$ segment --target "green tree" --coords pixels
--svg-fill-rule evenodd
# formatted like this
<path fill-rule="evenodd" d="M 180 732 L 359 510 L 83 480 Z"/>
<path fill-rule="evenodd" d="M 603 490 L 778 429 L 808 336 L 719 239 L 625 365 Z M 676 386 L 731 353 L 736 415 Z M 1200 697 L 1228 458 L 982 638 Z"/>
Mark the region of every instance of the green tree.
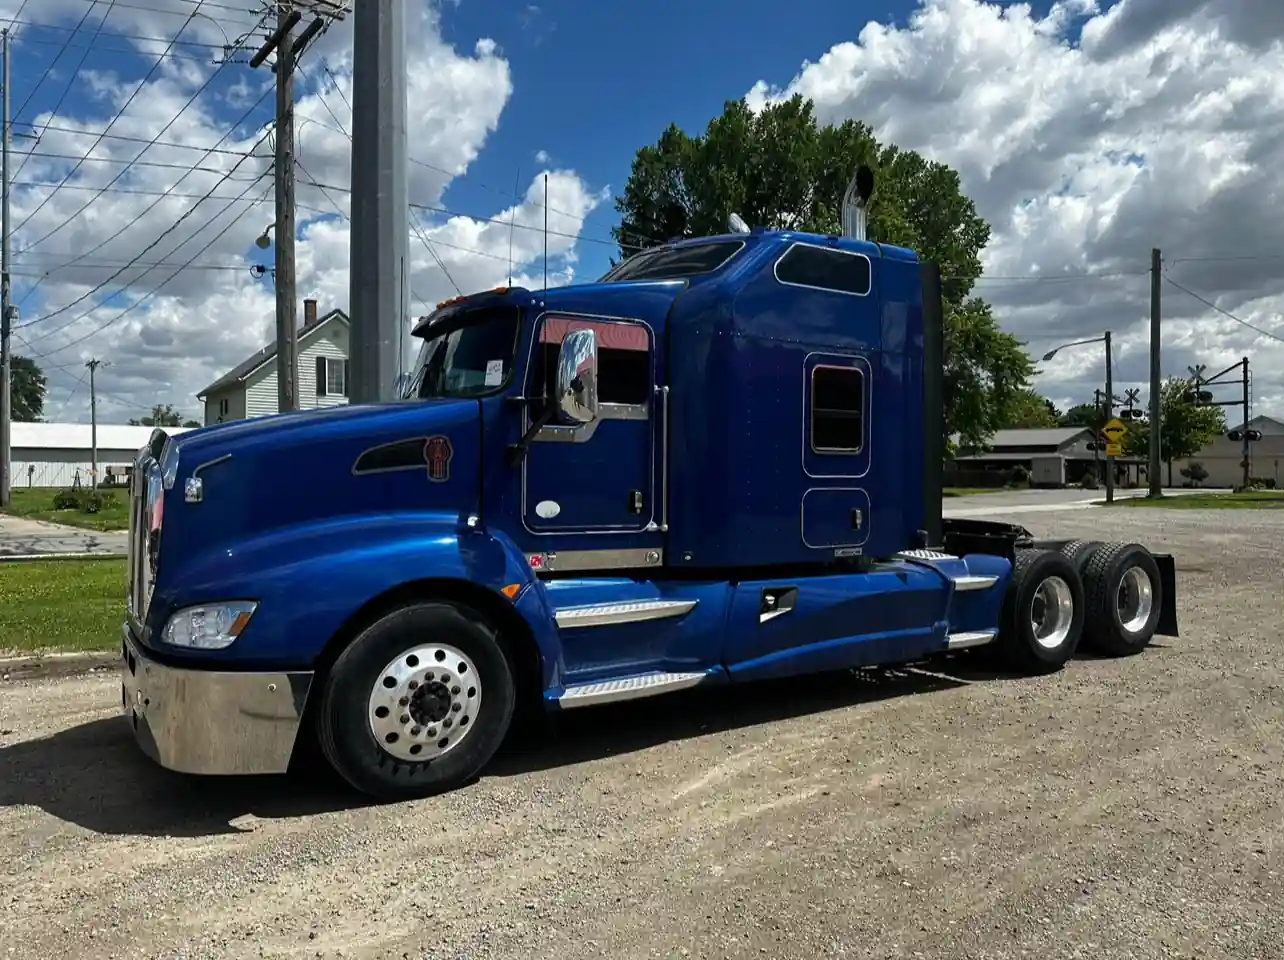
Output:
<path fill-rule="evenodd" d="M 42 370 L 35 361 L 27 357 L 14 355 L 11 362 L 11 390 L 12 418 L 16 421 L 32 422 L 40 420 L 44 413 L 44 404 L 47 393 L 47 380 Z"/>
<path fill-rule="evenodd" d="M 183 416 L 169 404 L 158 404 L 153 407 L 150 415 L 128 421 L 130 425 L 169 427 L 197 427 L 201 425 L 193 420 L 184 420 Z"/>
<path fill-rule="evenodd" d="M 1064 427 L 1080 427 L 1091 428 L 1095 426 L 1099 427 L 1103 425 L 1099 408 L 1094 403 L 1081 403 L 1070 408 L 1058 418 L 1060 425 Z"/>
<path fill-rule="evenodd" d="M 1193 382 L 1171 376 L 1160 387 L 1160 458 L 1167 468 L 1167 486 L 1173 486 L 1173 461 L 1194 456 L 1218 436 L 1226 431 L 1225 416 L 1222 407 L 1201 405 L 1196 402 L 1196 391 Z M 1134 456 L 1147 456 L 1149 451 L 1149 423 L 1146 419 L 1132 422 L 1125 440 L 1125 453 Z"/>
<path fill-rule="evenodd" d="M 991 229 L 961 191 L 957 171 L 910 151 L 879 143 L 868 126 L 851 120 L 835 126 L 818 125 L 811 102 L 798 95 L 754 114 L 744 101 L 728 101 L 702 134 L 693 138 L 671 124 L 655 144 L 638 150 L 622 194 L 614 200 L 622 222 L 612 231 L 623 255 L 677 238 L 725 233 L 728 216 L 737 212 L 753 227 L 839 233 L 842 197 L 856 167 L 863 163 L 876 170 L 876 186 L 868 211 L 869 238 L 908 247 L 941 265 L 945 306 L 945 426 L 948 456 L 952 434 L 959 434 L 961 447 L 979 448 L 1003 422 L 1011 405 L 1033 375 L 1033 365 L 1016 338 L 1000 330 L 986 301 L 971 295 Z"/>
<path fill-rule="evenodd" d="M 1023 428 L 1052 428 L 1060 425 L 1061 414 L 1053 402 L 1028 387 L 1018 390 L 1003 415 L 1002 427 L 1006 429 Z"/>

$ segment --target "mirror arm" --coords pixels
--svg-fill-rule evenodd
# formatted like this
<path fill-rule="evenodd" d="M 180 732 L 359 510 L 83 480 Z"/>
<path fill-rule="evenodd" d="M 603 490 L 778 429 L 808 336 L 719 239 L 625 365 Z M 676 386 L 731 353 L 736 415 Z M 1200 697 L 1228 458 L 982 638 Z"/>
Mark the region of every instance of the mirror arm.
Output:
<path fill-rule="evenodd" d="M 535 437 L 541 430 L 552 422 L 556 411 L 555 405 L 550 401 L 522 437 L 517 444 L 512 444 L 507 447 L 505 459 L 508 468 L 514 468 L 520 464 L 526 455 Z"/>

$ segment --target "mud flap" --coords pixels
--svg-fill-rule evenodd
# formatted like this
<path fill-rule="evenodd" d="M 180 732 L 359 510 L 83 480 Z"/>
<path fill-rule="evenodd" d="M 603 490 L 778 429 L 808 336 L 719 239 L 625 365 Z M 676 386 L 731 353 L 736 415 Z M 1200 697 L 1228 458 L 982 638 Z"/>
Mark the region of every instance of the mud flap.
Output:
<path fill-rule="evenodd" d="M 1156 635 L 1175 637 L 1179 636 L 1177 616 L 1175 563 L 1173 556 L 1166 554 L 1152 554 L 1160 572 L 1162 603 L 1160 617 L 1155 631 Z"/>

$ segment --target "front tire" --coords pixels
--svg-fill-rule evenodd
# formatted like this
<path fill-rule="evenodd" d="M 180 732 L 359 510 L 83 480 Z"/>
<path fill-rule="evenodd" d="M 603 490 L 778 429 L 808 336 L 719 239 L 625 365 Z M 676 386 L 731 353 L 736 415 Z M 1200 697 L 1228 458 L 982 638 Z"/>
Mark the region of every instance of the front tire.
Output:
<path fill-rule="evenodd" d="M 1004 659 L 1013 667 L 1025 673 L 1049 673 L 1061 669 L 1075 653 L 1082 635 L 1084 624 L 1084 587 L 1072 560 L 1060 551 L 1044 550 L 1018 550 L 1004 602 L 999 642 Z"/>
<path fill-rule="evenodd" d="M 366 629 L 343 651 L 325 678 L 317 719 L 318 741 L 329 764 L 355 789 L 383 800 L 405 800 L 447 792 L 468 783 L 478 775 L 504 741 L 513 715 L 516 691 L 513 666 L 496 631 L 472 611 L 445 601 L 409 605 L 388 613 Z"/>

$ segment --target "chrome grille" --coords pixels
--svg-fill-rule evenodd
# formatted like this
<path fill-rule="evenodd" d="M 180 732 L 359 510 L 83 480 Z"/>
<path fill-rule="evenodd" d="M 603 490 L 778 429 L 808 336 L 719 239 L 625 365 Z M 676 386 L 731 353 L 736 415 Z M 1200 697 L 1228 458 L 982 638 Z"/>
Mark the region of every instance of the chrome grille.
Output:
<path fill-rule="evenodd" d="M 151 518 L 155 502 L 164 494 L 161 468 L 145 447 L 136 457 L 130 488 L 130 518 L 128 544 L 128 585 L 127 608 L 131 617 L 141 623 L 146 617 L 151 597 L 154 579 L 155 550 L 158 543 L 159 529 L 151 530 Z"/>

